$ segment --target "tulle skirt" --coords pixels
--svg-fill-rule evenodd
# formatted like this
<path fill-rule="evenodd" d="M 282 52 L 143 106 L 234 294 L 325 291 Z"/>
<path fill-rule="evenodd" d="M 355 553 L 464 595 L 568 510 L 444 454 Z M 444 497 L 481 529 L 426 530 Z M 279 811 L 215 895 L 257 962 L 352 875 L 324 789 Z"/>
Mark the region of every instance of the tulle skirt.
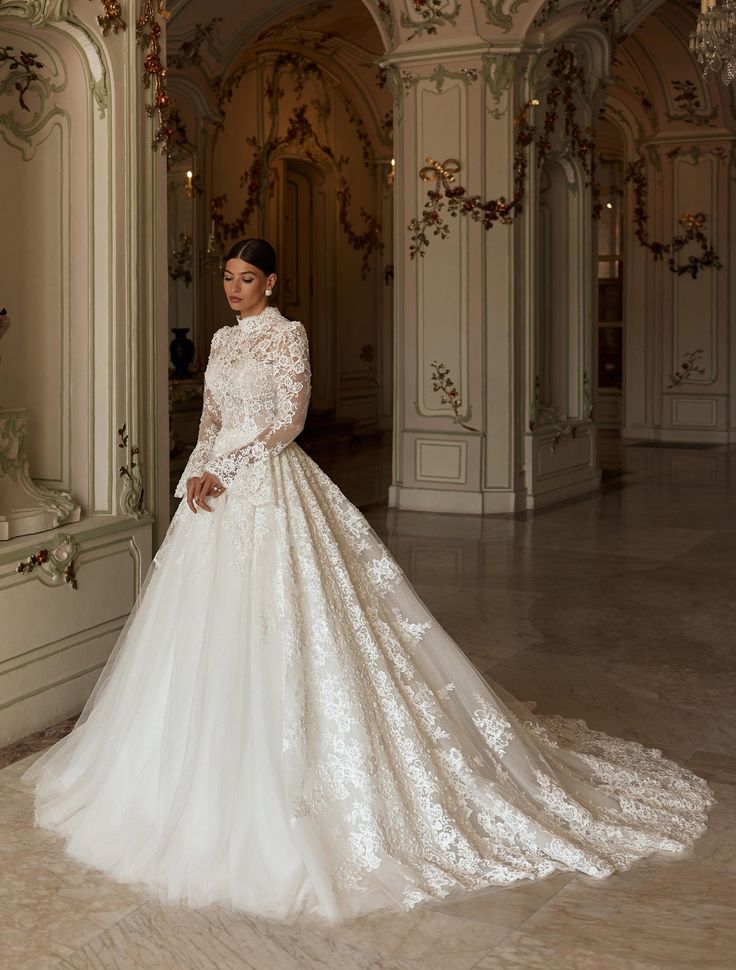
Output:
<path fill-rule="evenodd" d="M 683 852 L 702 834 L 713 793 L 702 779 L 653 750 L 591 730 L 581 721 L 540 715 L 482 676 L 430 613 L 374 530 L 325 473 L 295 443 L 251 468 L 239 487 L 209 500 L 215 511 L 192 513 L 183 500 L 147 574 L 138 600 L 73 731 L 38 758 L 22 778 L 35 792 L 36 823 L 64 837 L 67 854 L 124 882 L 141 884 L 161 899 L 197 907 L 214 902 L 281 920 L 310 915 L 334 921 L 382 908 L 405 909 L 567 870 L 603 877 L 653 852 Z"/>

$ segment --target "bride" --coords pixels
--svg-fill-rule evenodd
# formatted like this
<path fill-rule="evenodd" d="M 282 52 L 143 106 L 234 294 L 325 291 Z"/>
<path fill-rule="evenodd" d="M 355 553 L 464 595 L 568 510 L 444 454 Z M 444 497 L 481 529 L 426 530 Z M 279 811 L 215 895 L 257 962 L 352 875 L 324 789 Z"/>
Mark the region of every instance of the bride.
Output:
<path fill-rule="evenodd" d="M 176 490 L 181 501 L 117 643 L 73 731 L 39 757 L 22 778 L 34 788 L 36 823 L 63 836 L 67 853 L 121 881 L 144 884 L 161 899 L 199 906 L 214 902 L 278 919 L 310 914 L 334 921 L 382 908 L 405 909 L 567 870 L 602 878 L 653 852 L 682 852 L 702 834 L 713 795 L 705 781 L 651 749 L 592 730 L 581 720 L 539 715 L 481 675 L 429 612 L 392 556 L 360 512 L 294 440 L 303 427 L 311 390 L 306 329 L 267 303 L 276 283 L 276 256 L 267 241 L 249 238 L 233 246 L 224 268 L 224 289 L 238 322 L 215 332 L 207 366 L 199 439 Z"/>

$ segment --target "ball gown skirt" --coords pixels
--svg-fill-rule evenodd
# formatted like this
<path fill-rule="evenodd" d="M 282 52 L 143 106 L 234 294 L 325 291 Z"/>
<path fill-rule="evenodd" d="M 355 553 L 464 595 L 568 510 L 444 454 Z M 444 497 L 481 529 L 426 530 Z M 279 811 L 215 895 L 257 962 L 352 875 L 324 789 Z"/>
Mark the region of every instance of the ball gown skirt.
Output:
<path fill-rule="evenodd" d="M 68 854 L 122 881 L 144 884 L 158 897 L 196 907 L 214 902 L 281 920 L 311 914 L 334 921 L 381 908 L 402 909 L 568 870 L 602 878 L 653 852 L 682 852 L 702 834 L 712 794 L 705 781 L 651 749 L 592 730 L 582 721 L 539 715 L 480 673 L 433 617 L 370 524 L 294 440 L 280 452 L 252 468 L 249 491 L 209 498 L 214 511 L 193 513 L 182 501 L 111 656 L 73 732 L 39 757 L 23 776 L 34 787 L 37 823 L 63 836 Z"/>

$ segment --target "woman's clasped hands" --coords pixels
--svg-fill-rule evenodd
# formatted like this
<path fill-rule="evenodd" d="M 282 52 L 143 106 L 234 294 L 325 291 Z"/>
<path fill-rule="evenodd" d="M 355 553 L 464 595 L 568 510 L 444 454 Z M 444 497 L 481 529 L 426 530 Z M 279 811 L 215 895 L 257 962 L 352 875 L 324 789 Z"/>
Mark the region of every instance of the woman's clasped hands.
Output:
<path fill-rule="evenodd" d="M 209 511 L 213 511 L 212 507 L 208 505 L 206 500 L 209 495 L 217 496 L 223 493 L 226 488 L 217 476 L 209 472 L 205 472 L 202 476 L 189 478 L 187 484 L 187 503 L 192 511 L 196 514 L 199 508 Z"/>

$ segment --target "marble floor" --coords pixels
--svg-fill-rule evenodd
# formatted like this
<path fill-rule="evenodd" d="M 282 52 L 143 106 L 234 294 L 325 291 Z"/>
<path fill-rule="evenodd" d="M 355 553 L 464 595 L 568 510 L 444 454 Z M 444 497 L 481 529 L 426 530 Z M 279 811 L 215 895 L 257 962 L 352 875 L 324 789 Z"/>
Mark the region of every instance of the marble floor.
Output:
<path fill-rule="evenodd" d="M 536 700 L 540 711 L 585 718 L 593 727 L 659 747 L 709 779 L 717 795 L 708 833 L 686 857 L 654 857 L 603 881 L 561 873 L 539 883 L 497 890 L 483 897 L 410 914 L 368 917 L 330 931 L 277 925 L 214 908 L 194 912 L 162 905 L 65 857 L 56 838 L 32 827 L 30 796 L 17 781 L 25 768 L 66 726 L 6 751 L 0 778 L 0 969 L 7 970 L 375 970 L 718 970 L 736 966 L 736 450 L 646 447 L 603 439 L 605 474 L 602 494 L 533 514 L 495 518 L 396 512 L 371 503 L 365 513 L 389 545 L 434 614 L 484 672 L 522 698 Z M 363 483 L 356 460 L 344 479 Z"/>

